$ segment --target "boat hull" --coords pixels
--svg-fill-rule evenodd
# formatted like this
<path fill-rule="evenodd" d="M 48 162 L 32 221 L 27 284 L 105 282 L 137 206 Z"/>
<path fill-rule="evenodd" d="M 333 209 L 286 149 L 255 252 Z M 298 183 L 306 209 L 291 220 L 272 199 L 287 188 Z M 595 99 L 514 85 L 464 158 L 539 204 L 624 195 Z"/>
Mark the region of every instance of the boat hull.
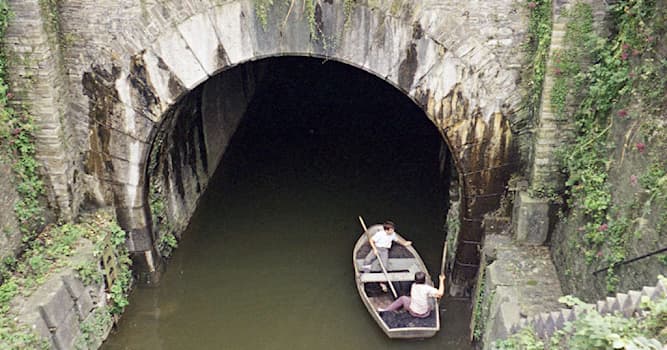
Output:
<path fill-rule="evenodd" d="M 353 265 L 355 273 L 355 280 L 360 297 L 368 312 L 378 325 L 389 338 L 402 339 L 427 338 L 434 336 L 440 330 L 440 321 L 436 298 L 431 299 L 432 311 L 430 316 L 423 319 L 412 317 L 405 311 L 387 312 L 379 313 L 376 309 L 386 307 L 394 300 L 391 291 L 385 292 L 380 289 L 380 283 L 386 283 L 388 276 L 398 295 L 409 295 L 410 286 L 414 280 L 414 273 L 421 271 L 427 275 L 427 283 L 431 284 L 431 278 L 421 258 L 412 246 L 404 247 L 398 244 L 393 245 L 389 254 L 389 263 L 387 267 L 387 275 L 382 272 L 376 259 L 373 267 L 369 273 L 365 273 L 360 270 L 361 262 L 370 250 L 366 233 L 363 233 L 357 242 L 353 251 Z M 380 225 L 373 225 L 367 229 L 371 236 L 383 227 Z"/>

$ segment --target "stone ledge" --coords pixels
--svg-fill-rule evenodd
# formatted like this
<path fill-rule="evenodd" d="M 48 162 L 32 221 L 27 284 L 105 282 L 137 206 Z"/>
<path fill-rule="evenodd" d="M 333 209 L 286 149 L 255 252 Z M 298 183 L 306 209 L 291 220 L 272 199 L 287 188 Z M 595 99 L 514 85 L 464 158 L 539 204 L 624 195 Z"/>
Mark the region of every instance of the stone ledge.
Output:
<path fill-rule="evenodd" d="M 488 350 L 494 340 L 506 338 L 523 318 L 530 317 L 535 317 L 546 311 L 556 311 L 560 309 L 560 304 L 558 300 L 562 295 L 561 289 L 549 251 L 547 247 L 521 244 L 515 242 L 508 235 L 486 235 L 483 253 L 487 261 L 493 261 L 486 268 L 485 272 L 484 295 L 490 299 L 483 302 L 489 304 L 488 317 L 485 323 L 483 340 L 484 348 Z"/>
<path fill-rule="evenodd" d="M 48 340 L 51 349 L 68 349 L 81 348 L 80 344 L 76 346 L 77 340 L 90 335 L 82 335 L 81 324 L 87 320 L 99 309 L 106 306 L 106 296 L 103 283 L 85 286 L 79 278 L 77 273 L 72 267 L 68 267 L 49 276 L 46 281 L 27 297 L 19 297 L 12 301 L 12 308 L 17 315 L 18 322 L 28 325 L 39 335 Z M 68 266 L 74 266 L 80 263 L 93 262 L 93 246 L 91 242 L 83 239 L 82 243 L 68 262 Z M 111 329 L 110 324 L 105 331 L 105 337 Z"/>

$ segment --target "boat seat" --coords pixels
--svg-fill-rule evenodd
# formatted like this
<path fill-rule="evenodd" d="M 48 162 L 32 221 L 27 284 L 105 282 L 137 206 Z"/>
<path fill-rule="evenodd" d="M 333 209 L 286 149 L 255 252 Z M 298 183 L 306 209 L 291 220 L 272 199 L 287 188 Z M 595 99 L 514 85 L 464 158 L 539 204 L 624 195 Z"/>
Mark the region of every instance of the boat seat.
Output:
<path fill-rule="evenodd" d="M 408 270 L 414 273 L 415 272 L 419 271 L 418 264 L 414 258 L 389 258 L 389 266 L 387 267 L 389 271 L 394 270 Z M 363 259 L 357 259 L 357 266 L 363 265 Z M 379 264 L 376 260 L 373 264 L 378 270 L 380 269 Z"/>
<path fill-rule="evenodd" d="M 375 282 L 386 282 L 387 279 L 384 273 L 380 272 L 379 273 L 375 272 L 365 273 L 360 274 L 360 281 L 364 283 Z M 390 281 L 414 281 L 414 272 L 389 272 L 388 274 Z"/>
<path fill-rule="evenodd" d="M 414 276 L 416 272 L 420 271 L 419 267 L 413 259 L 390 259 L 389 262 L 392 270 L 399 270 L 395 272 L 388 272 L 389 279 L 392 281 L 414 281 Z M 375 271 L 377 272 L 360 273 L 360 281 L 365 283 L 370 282 L 385 282 L 387 279 L 384 273 Z"/>

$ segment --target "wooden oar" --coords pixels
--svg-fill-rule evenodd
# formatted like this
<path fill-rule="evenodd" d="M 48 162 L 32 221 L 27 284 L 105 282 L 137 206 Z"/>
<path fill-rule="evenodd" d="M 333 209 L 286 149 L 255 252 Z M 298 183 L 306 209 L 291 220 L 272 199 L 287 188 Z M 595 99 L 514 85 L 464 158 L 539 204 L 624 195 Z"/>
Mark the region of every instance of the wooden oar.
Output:
<path fill-rule="evenodd" d="M 367 236 L 369 244 L 371 247 L 375 255 L 388 282 L 394 298 L 398 298 L 397 293 L 392 283 L 389 278 L 389 276 L 383 263 L 381 258 L 380 257 L 374 244 L 371 242 L 372 238 L 369 232 L 368 231 L 363 219 L 360 215 L 359 220 Z"/>
<path fill-rule="evenodd" d="M 445 273 L 445 267 L 447 259 L 447 240 L 445 240 L 444 245 L 442 259 L 441 265 L 440 274 L 444 275 Z"/>
<path fill-rule="evenodd" d="M 440 273 L 441 275 L 445 275 L 445 271 L 447 258 L 447 241 L 446 239 L 444 243 L 443 254 L 441 264 Z M 444 293 L 443 296 L 444 298 Z"/>

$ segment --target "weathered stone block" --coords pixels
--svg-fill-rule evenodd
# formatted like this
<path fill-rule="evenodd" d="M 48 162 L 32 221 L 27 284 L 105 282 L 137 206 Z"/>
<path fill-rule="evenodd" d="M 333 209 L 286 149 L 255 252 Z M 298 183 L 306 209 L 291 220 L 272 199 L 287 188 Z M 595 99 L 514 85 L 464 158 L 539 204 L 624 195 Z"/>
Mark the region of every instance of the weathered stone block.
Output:
<path fill-rule="evenodd" d="M 74 303 L 61 278 L 56 280 L 53 280 L 46 284 L 53 287 L 48 294 L 44 295 L 42 300 L 43 302 L 40 306 L 42 314 L 46 321 L 49 327 L 57 327 L 64 322 L 68 314 L 74 310 Z"/>
<path fill-rule="evenodd" d="M 47 339 L 51 348 L 55 348 L 55 344 L 53 342 L 49 328 L 45 321 L 41 315 L 36 309 L 33 309 L 29 312 L 22 312 L 18 317 L 19 322 L 23 324 L 29 325 L 35 333 L 41 336 L 42 338 Z"/>
<path fill-rule="evenodd" d="M 211 76 L 215 74 L 228 64 L 227 54 L 222 50 L 215 31 L 207 14 L 199 14 L 190 18 L 185 22 L 178 26 L 178 29 L 204 70 Z"/>
<path fill-rule="evenodd" d="M 527 192 L 520 192 L 515 200 L 513 212 L 513 231 L 515 235 L 515 239 L 519 242 L 523 242 L 533 244 L 544 244 L 547 238 L 549 223 L 549 202 L 545 199 L 532 198 Z"/>
<path fill-rule="evenodd" d="M 153 50 L 156 54 L 156 56 L 160 57 L 169 68 L 179 79 L 187 89 L 191 89 L 198 85 L 207 79 L 208 75 L 203 68 L 179 32 L 176 31 L 167 33 L 159 38 L 153 45 Z"/>
<path fill-rule="evenodd" d="M 90 313 L 93 309 L 94 305 L 89 293 L 89 289 L 85 287 L 81 281 L 72 274 L 68 274 L 63 276 L 63 281 L 69 292 L 73 300 L 80 319 L 85 319 Z"/>
<path fill-rule="evenodd" d="M 514 325 L 519 323 L 520 317 L 520 306 L 517 300 L 517 291 L 515 287 L 498 286 L 494 291 L 488 312 L 490 316 L 486 324 L 484 338 L 484 349 L 491 349 L 492 340 L 497 339 L 504 339 L 510 334 Z"/>
<path fill-rule="evenodd" d="M 513 276 L 506 269 L 496 262 L 495 262 L 486 267 L 486 282 L 490 290 L 494 289 L 498 286 L 503 286 L 512 285 L 514 280 Z"/>
<path fill-rule="evenodd" d="M 223 46 L 231 65 L 237 64 L 252 58 L 254 54 L 253 41 L 251 34 L 256 31 L 254 18 L 250 17 L 245 13 L 252 13 L 252 8 L 248 7 L 248 4 L 239 2 L 232 2 L 214 8 L 211 13 L 212 19 L 212 23 L 216 29 L 220 41 Z"/>
<path fill-rule="evenodd" d="M 74 349 L 74 344 L 75 340 L 80 333 L 78 315 L 70 310 L 70 312 L 65 313 L 64 318 L 56 327 L 55 331 L 53 335 L 54 342 L 57 344 L 59 349 Z"/>

